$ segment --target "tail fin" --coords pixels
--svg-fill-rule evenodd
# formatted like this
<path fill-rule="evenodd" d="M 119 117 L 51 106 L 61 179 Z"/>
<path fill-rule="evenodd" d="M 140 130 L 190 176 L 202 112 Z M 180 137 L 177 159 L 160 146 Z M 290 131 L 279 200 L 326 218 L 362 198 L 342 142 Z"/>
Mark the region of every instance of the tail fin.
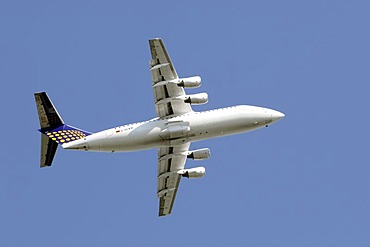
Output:
<path fill-rule="evenodd" d="M 67 143 L 68 142 L 79 139 L 91 134 L 91 133 L 65 124 L 51 101 L 45 92 L 34 93 L 41 129 L 38 130 L 42 133 L 41 138 L 41 148 L 40 167 L 52 166 L 51 165 L 54 157 L 59 144 Z"/>

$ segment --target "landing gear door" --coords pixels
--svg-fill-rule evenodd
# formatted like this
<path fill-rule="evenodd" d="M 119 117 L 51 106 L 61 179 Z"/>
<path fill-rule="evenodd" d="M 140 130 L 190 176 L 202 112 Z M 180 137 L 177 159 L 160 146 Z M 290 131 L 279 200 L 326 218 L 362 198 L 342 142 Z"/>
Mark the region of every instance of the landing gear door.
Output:
<path fill-rule="evenodd" d="M 160 136 L 164 139 L 166 140 L 171 139 L 183 138 L 187 136 L 187 135 L 190 131 L 189 123 L 187 122 L 178 122 L 174 123 L 168 123 L 168 124 L 161 132 Z"/>

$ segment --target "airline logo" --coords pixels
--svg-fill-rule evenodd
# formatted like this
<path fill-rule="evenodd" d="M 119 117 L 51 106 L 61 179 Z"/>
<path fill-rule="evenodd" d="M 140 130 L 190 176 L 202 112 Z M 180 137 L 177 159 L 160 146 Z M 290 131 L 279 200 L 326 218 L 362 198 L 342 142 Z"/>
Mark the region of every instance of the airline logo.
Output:
<path fill-rule="evenodd" d="M 46 135 L 51 139 L 61 145 L 61 144 L 70 142 L 76 140 L 81 139 L 91 134 L 92 133 L 79 129 L 78 129 L 72 126 L 66 125 L 62 125 L 58 127 L 53 129 L 40 129 L 39 131 Z"/>

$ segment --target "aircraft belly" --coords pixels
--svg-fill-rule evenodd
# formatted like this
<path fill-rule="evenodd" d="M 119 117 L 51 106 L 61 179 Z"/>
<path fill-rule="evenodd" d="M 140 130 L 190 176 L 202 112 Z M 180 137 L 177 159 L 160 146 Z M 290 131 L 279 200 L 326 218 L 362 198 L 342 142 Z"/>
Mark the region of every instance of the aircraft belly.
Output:
<path fill-rule="evenodd" d="M 144 124 L 134 127 L 129 127 L 123 126 L 122 128 L 118 128 L 106 130 L 102 132 L 97 133 L 95 138 L 91 138 L 88 141 L 89 146 L 89 150 L 93 151 L 110 152 L 120 151 L 121 152 L 148 149 L 154 148 L 160 146 L 163 140 L 159 136 L 160 132 L 160 128 L 154 126 L 149 124 Z"/>

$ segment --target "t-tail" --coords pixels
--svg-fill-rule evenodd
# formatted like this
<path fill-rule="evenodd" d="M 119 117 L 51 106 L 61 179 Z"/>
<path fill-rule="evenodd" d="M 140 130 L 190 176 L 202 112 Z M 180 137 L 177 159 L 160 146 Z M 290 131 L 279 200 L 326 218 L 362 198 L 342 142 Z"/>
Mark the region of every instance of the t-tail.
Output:
<path fill-rule="evenodd" d="M 40 167 L 44 167 L 51 166 L 54 157 L 59 144 L 67 143 L 76 140 L 83 138 L 91 134 L 92 133 L 65 124 L 52 102 L 49 98 L 46 92 L 39 92 L 34 94 L 41 128 L 38 130 L 42 133 L 41 136 L 41 148 Z"/>

